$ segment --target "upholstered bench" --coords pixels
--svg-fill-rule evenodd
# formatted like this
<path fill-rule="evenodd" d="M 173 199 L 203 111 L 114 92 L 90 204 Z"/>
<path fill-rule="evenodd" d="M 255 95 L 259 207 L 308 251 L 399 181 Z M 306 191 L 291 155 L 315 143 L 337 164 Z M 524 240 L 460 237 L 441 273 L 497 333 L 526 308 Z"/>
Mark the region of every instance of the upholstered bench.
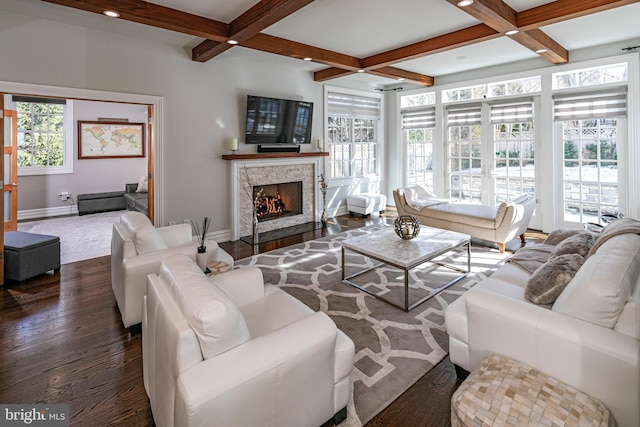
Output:
<path fill-rule="evenodd" d="M 115 192 L 89 193 L 85 194 L 79 194 L 77 197 L 79 215 L 120 210 L 125 210 L 125 206 L 124 191 L 117 191 Z"/>
<path fill-rule="evenodd" d="M 56 273 L 60 271 L 60 237 L 47 235 L 15 231 L 4 233 L 4 238 L 5 258 L 4 262 L 6 279 L 21 282 L 21 283 L 29 279 L 52 270 Z"/>
<path fill-rule="evenodd" d="M 373 212 L 377 212 L 384 213 L 386 206 L 386 196 L 383 194 L 359 194 L 355 195 L 347 196 L 347 206 L 350 216 L 352 216 L 356 213 L 366 217 Z"/>
<path fill-rule="evenodd" d="M 476 368 L 454 393 L 451 402 L 451 427 L 470 426 L 476 427 L 511 426 L 529 426 L 536 425 L 553 427 L 558 426 L 584 426 L 603 427 L 614 426 L 615 422 L 602 402 L 560 381 L 522 363 L 493 352 Z"/>

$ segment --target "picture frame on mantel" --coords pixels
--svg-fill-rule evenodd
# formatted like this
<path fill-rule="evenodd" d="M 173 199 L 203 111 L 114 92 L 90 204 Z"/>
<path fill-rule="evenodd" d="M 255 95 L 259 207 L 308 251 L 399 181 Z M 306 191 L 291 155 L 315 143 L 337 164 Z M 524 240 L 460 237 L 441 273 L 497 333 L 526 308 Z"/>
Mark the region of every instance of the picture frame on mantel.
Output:
<path fill-rule="evenodd" d="M 78 159 L 98 159 L 121 158 L 136 158 L 145 157 L 145 147 L 146 143 L 145 134 L 145 123 L 136 123 L 117 121 L 78 121 Z"/>

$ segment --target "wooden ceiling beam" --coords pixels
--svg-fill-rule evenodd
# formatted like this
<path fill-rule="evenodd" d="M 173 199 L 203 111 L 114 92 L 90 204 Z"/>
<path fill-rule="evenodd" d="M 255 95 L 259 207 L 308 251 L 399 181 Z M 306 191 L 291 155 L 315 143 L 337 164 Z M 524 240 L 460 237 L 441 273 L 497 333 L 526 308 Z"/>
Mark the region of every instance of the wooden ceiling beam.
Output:
<path fill-rule="evenodd" d="M 463 11 L 477 19 L 488 26 L 501 33 L 517 28 L 518 22 L 517 12 L 501 0 L 475 0 L 470 5 L 462 7 L 457 5 L 459 0 L 446 0 Z"/>
<path fill-rule="evenodd" d="M 640 0 L 556 0 L 556 1 L 522 11 L 518 13 L 518 27 L 522 30 L 527 30 L 564 21 L 615 8 L 639 2 Z"/>
<path fill-rule="evenodd" d="M 339 68 L 331 67 L 333 68 L 329 68 L 314 72 L 314 81 L 321 82 L 330 80 L 341 77 L 344 77 L 355 73 L 356 72 Z"/>
<path fill-rule="evenodd" d="M 501 36 L 501 34 L 484 24 L 477 25 L 402 47 L 378 54 L 365 58 L 361 62 L 361 67 L 367 72 L 373 74 L 382 67 L 388 67 L 395 63 L 445 51 L 454 48 L 469 45 L 480 41 L 493 39 Z M 313 74 L 316 81 L 324 81 L 330 79 L 324 77 L 334 75 L 342 78 L 341 65 L 337 64 L 334 68 L 324 69 Z M 412 77 L 409 80 L 419 85 L 428 86 L 433 85 L 433 77 L 422 74 L 420 78 Z M 387 77 L 396 79 L 401 76 L 392 75 Z M 385 75 L 380 72 L 376 75 Z"/>
<path fill-rule="evenodd" d="M 525 31 L 521 31 L 516 34 L 509 36 L 514 40 L 533 51 L 548 61 L 554 64 L 566 63 L 569 59 L 569 54 L 567 50 L 538 28 Z"/>
<path fill-rule="evenodd" d="M 455 48 L 470 45 L 478 42 L 500 37 L 501 35 L 491 28 L 484 24 L 480 24 L 422 41 L 368 57 L 362 60 L 362 65 L 365 70 L 391 65 L 395 63 L 445 51 Z"/>
<path fill-rule="evenodd" d="M 314 0 L 262 0 L 243 13 L 228 25 L 228 40 L 234 40 L 240 43 L 258 34 L 265 29 L 311 3 Z M 192 52 L 192 60 L 204 63 L 234 46 L 227 43 L 211 43 L 206 40 L 194 48 Z"/>
<path fill-rule="evenodd" d="M 433 77 L 392 67 L 386 66 L 367 71 L 367 73 L 388 78 L 411 83 L 422 86 L 433 86 L 434 82 L 434 78 Z"/>
<path fill-rule="evenodd" d="M 458 0 L 446 0 L 450 3 L 497 31 L 507 35 L 513 40 L 517 42 L 555 64 L 568 62 L 568 51 L 558 43 L 538 28 L 532 28 L 527 31 L 523 31 L 518 27 L 519 19 L 519 15 L 516 11 L 501 0 L 475 0 L 470 5 L 464 6 L 458 6 Z M 513 35 L 508 33 L 513 30 L 519 31 Z"/>
<path fill-rule="evenodd" d="M 217 41 L 225 41 L 228 37 L 228 25 L 221 22 L 140 0 L 42 0 L 47 2 L 90 12 L 101 14 L 106 10 L 114 11 L 120 14 L 119 19 L 130 21 L 207 39 Z"/>
<path fill-rule="evenodd" d="M 261 33 L 260 33 L 241 43 L 241 46 L 280 55 L 298 59 L 311 58 L 311 61 L 331 66 L 335 66 L 347 71 L 358 71 L 361 67 L 360 59 L 355 57 L 323 49 L 297 42 Z"/>
<path fill-rule="evenodd" d="M 308 5 L 315 0 L 262 0 L 248 10 L 232 21 L 229 25 L 229 36 L 240 42 L 256 35 L 265 29 Z"/>
<path fill-rule="evenodd" d="M 192 49 L 192 60 L 198 62 L 205 62 L 212 58 L 229 49 L 234 46 L 225 42 L 220 42 L 207 39 L 200 43 Z"/>

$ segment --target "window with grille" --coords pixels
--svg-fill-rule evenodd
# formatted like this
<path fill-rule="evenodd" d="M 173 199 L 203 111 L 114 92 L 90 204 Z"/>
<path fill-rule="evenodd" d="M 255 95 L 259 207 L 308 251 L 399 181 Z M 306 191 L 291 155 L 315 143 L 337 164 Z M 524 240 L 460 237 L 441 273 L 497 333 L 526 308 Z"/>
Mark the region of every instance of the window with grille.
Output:
<path fill-rule="evenodd" d="M 563 157 L 562 172 L 563 194 L 563 221 L 571 223 L 599 222 L 603 214 L 615 215 L 619 214 L 619 181 L 618 146 L 627 111 L 626 87 L 618 89 L 598 91 L 584 93 L 560 94 L 554 96 L 554 116 L 562 145 Z"/>
<path fill-rule="evenodd" d="M 327 94 L 327 142 L 326 147 L 329 152 L 329 178 L 337 178 L 358 177 L 378 174 L 378 158 L 381 111 L 381 99 L 367 94 L 342 93 L 330 91 Z"/>
<path fill-rule="evenodd" d="M 535 138 L 533 108 L 533 102 L 528 100 L 516 102 L 498 103 L 490 105 L 490 119 L 492 127 L 494 148 L 495 203 L 507 202 L 522 194 L 526 194 L 535 197 Z"/>
<path fill-rule="evenodd" d="M 449 173 L 449 193 L 450 197 L 477 203 L 482 202 L 482 116 L 480 103 L 471 105 L 463 105 L 449 106 L 446 111 Z"/>
<path fill-rule="evenodd" d="M 433 131 L 435 127 L 436 117 L 435 106 L 431 105 L 414 108 L 409 108 L 401 110 L 402 122 L 402 128 L 404 132 L 406 141 L 406 182 L 410 185 L 422 184 L 433 190 Z"/>
<path fill-rule="evenodd" d="M 57 173 L 73 173 L 73 155 L 72 142 L 73 134 L 69 130 L 71 120 L 68 112 L 71 100 L 18 96 L 12 96 L 14 107 L 17 112 L 17 131 L 18 147 L 17 158 L 19 175 L 33 175 Z"/>

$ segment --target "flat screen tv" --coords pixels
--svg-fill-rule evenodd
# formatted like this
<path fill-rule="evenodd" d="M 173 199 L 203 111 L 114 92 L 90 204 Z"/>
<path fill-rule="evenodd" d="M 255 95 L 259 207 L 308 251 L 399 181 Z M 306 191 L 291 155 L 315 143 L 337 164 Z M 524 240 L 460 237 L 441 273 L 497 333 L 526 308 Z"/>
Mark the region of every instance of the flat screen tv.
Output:
<path fill-rule="evenodd" d="M 250 144 L 307 144 L 311 142 L 311 133 L 313 109 L 313 103 L 308 102 L 248 95 L 247 100 L 245 131 L 245 143 Z"/>

